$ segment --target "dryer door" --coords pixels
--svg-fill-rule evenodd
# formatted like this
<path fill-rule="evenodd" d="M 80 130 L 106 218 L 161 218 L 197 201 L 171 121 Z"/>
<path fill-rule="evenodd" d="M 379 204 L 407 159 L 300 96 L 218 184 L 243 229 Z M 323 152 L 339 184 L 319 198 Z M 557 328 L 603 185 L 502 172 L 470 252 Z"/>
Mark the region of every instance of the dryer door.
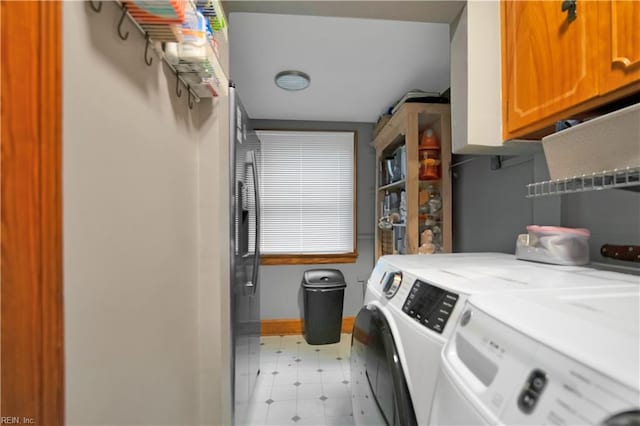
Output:
<path fill-rule="evenodd" d="M 411 426 L 417 423 L 411 400 L 393 335 L 384 314 L 374 306 L 367 306 L 360 311 L 356 318 L 352 337 L 351 360 L 351 365 L 353 413 L 356 424 L 367 425 L 394 425 Z"/>

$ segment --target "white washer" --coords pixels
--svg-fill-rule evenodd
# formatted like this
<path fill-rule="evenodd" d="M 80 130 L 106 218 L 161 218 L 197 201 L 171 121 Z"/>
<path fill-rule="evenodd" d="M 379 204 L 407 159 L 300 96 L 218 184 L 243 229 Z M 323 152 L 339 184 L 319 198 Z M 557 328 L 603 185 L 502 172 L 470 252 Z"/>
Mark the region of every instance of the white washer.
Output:
<path fill-rule="evenodd" d="M 442 349 L 450 336 L 468 296 L 474 294 L 555 288 L 590 288 L 633 284 L 636 278 L 628 275 L 594 270 L 589 268 L 547 265 L 517 260 L 513 255 L 493 253 L 475 253 L 471 254 L 458 254 L 386 256 L 380 258 L 368 281 L 364 306 L 356 318 L 353 330 L 351 363 L 353 415 L 356 424 L 365 425 L 388 424 L 428 424 Z"/>
<path fill-rule="evenodd" d="M 440 425 L 540 425 L 545 424 L 568 425 L 611 424 L 622 425 L 640 425 L 640 290 L 637 284 L 627 287 L 574 290 L 558 290 L 524 293 L 474 295 L 468 300 L 460 320 L 442 354 L 442 362 L 432 409 L 430 423 Z"/>

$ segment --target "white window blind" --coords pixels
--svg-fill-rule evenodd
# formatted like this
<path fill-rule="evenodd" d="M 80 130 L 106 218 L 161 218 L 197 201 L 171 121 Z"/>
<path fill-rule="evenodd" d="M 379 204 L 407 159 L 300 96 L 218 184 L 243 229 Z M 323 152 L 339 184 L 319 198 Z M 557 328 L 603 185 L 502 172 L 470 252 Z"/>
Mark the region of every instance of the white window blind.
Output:
<path fill-rule="evenodd" d="M 261 230 L 261 253 L 266 254 L 334 254 L 354 252 L 354 192 L 355 132 L 264 131 L 258 131 L 261 142 L 261 176 L 260 185 L 262 205 Z"/>

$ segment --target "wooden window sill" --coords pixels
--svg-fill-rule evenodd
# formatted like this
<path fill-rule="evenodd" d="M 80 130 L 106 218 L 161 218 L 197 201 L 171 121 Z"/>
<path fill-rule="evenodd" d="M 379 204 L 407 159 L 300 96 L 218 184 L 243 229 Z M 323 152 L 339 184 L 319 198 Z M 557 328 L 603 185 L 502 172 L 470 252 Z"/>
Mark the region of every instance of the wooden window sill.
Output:
<path fill-rule="evenodd" d="M 289 265 L 312 264 L 352 263 L 355 263 L 357 259 L 357 252 L 352 253 L 338 254 L 326 254 L 290 255 L 261 255 L 261 265 Z"/>

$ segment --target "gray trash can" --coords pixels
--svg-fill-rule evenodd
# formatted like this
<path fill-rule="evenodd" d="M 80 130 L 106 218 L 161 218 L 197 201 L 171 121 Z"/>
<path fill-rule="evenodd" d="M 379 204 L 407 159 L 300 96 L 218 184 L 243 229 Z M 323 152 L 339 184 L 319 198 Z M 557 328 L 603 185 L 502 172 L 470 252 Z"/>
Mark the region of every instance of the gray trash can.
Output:
<path fill-rule="evenodd" d="M 303 332 L 305 340 L 312 345 L 318 345 L 336 343 L 340 341 L 344 294 L 346 285 L 343 274 L 337 269 L 312 269 L 304 272 L 301 285 L 303 292 Z"/>

